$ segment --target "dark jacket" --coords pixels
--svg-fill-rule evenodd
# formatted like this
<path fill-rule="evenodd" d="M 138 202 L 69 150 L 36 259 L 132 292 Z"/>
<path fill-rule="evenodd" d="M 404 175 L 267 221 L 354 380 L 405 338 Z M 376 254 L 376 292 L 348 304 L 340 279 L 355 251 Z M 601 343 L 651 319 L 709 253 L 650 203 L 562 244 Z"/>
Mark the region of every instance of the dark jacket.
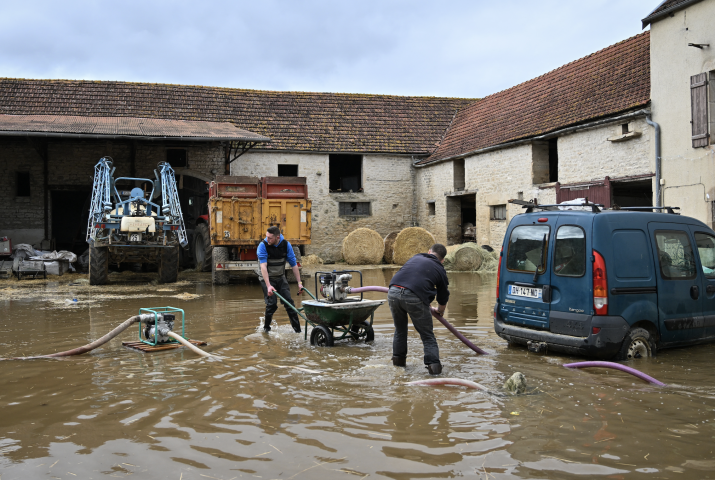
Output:
<path fill-rule="evenodd" d="M 393 277 L 389 286 L 396 285 L 409 289 L 416 295 L 428 306 L 434 300 L 436 295 L 439 305 L 446 305 L 448 301 L 450 293 L 447 287 L 449 284 L 445 269 L 436 256 L 429 254 L 417 254 L 407 261 L 403 266 Z"/>

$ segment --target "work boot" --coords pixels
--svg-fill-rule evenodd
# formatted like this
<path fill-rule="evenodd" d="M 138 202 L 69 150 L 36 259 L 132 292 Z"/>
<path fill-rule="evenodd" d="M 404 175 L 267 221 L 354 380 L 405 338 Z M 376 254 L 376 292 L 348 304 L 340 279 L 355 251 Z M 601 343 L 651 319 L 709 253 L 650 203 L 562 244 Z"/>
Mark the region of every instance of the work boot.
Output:
<path fill-rule="evenodd" d="M 266 316 L 264 320 L 264 328 L 263 326 L 264 332 L 266 332 L 267 333 L 271 331 L 272 315 L 270 316 L 266 315 Z"/>
<path fill-rule="evenodd" d="M 441 363 L 434 363 L 426 366 L 426 367 L 431 375 L 437 375 L 441 374 L 442 371 L 442 367 Z"/>
<path fill-rule="evenodd" d="M 402 367 L 406 367 L 406 359 L 405 357 L 393 356 L 392 359 L 393 366 Z"/>
<path fill-rule="evenodd" d="M 299 319 L 297 317 L 293 316 L 294 317 L 288 317 L 290 318 L 290 322 L 292 327 L 296 333 L 301 333 L 301 327 Z"/>

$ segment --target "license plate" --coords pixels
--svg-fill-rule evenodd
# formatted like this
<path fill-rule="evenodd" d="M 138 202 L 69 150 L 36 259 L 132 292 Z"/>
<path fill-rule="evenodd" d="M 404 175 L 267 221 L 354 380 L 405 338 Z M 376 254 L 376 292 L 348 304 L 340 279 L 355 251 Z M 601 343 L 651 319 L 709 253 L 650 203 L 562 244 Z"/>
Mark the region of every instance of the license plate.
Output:
<path fill-rule="evenodd" d="M 216 264 L 216 269 L 233 270 L 252 270 L 258 267 L 258 262 L 226 262 L 224 263 L 220 263 Z"/>
<path fill-rule="evenodd" d="M 133 242 L 137 242 L 141 241 L 142 237 L 142 234 L 138 233 L 134 233 L 129 235 L 129 241 Z"/>
<path fill-rule="evenodd" d="M 514 285 L 509 285 L 509 294 L 514 296 L 518 296 L 530 298 L 538 299 L 542 298 L 542 293 L 543 293 L 541 288 L 525 287 Z"/>

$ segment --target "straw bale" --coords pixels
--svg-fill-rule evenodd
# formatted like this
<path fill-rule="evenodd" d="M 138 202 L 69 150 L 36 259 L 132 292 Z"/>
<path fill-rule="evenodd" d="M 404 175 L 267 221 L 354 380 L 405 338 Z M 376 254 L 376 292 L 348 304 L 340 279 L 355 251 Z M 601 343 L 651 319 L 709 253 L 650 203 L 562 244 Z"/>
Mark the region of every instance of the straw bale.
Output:
<path fill-rule="evenodd" d="M 487 251 L 474 243 L 466 243 L 448 247 L 448 253 L 445 259 L 444 265 L 446 270 L 453 271 L 468 271 L 491 272 L 496 271 L 498 263 L 498 256 L 494 256 L 493 253 Z"/>
<path fill-rule="evenodd" d="M 380 264 L 384 253 L 384 244 L 383 239 L 380 234 L 373 230 L 366 228 L 358 228 L 352 232 L 343 240 L 342 251 L 343 257 L 347 264 L 356 265 Z"/>
<path fill-rule="evenodd" d="M 383 258 L 384 262 L 388 264 L 392 263 L 394 252 L 394 243 L 397 235 L 401 232 L 397 231 L 391 233 L 385 237 L 384 242 L 384 254 Z"/>
<path fill-rule="evenodd" d="M 304 266 L 315 265 L 320 265 L 324 263 L 322 259 L 318 256 L 313 254 L 309 255 L 307 255 L 303 257 L 302 258 L 301 264 Z"/>
<path fill-rule="evenodd" d="M 419 253 L 426 253 L 435 242 L 434 236 L 425 229 L 418 227 L 409 227 L 401 231 L 396 238 L 393 247 L 393 263 L 401 265 L 405 264 L 411 257 Z"/>

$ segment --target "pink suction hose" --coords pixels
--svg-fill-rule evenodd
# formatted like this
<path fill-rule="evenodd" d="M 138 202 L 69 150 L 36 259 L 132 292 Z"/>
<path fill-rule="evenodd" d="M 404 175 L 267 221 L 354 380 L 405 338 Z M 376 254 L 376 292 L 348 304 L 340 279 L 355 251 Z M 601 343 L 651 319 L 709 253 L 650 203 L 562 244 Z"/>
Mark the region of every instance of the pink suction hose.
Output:
<path fill-rule="evenodd" d="M 438 313 L 436 309 L 430 307 L 432 315 L 438 320 L 452 333 L 466 345 L 476 353 L 482 355 L 488 355 L 488 353 L 475 345 Z M 388 287 L 372 286 L 364 286 L 366 287 L 350 288 L 349 293 L 358 293 L 370 291 L 388 293 L 389 291 Z"/>
<path fill-rule="evenodd" d="M 635 369 L 618 363 L 602 361 L 584 361 L 586 362 L 581 362 L 565 364 L 563 366 L 567 368 L 584 368 L 599 367 L 616 369 L 628 373 L 648 382 L 660 386 L 664 386 L 666 385 L 650 376 Z"/>

